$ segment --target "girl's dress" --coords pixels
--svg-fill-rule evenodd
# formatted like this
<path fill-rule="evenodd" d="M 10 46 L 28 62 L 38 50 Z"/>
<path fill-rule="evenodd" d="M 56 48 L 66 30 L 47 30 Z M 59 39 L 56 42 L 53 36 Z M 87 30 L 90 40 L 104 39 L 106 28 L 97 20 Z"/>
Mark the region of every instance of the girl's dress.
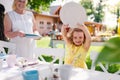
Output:
<path fill-rule="evenodd" d="M 8 14 L 11 20 L 12 24 L 12 30 L 13 32 L 18 31 L 22 31 L 27 34 L 33 34 L 33 13 L 29 11 L 27 11 L 23 14 L 19 14 L 14 11 L 10 11 L 9 13 L 8 11 Z M 16 44 L 16 51 L 15 52 L 17 56 L 22 57 L 29 58 L 33 58 L 33 56 L 35 45 L 35 40 L 31 38 L 21 37 L 17 36 L 17 37 L 12 38 L 11 37 L 10 42 L 12 42 Z"/>
<path fill-rule="evenodd" d="M 67 48 L 65 58 L 65 64 L 69 64 L 74 66 L 75 67 L 87 68 L 85 61 L 86 59 L 87 53 L 84 48 L 83 45 L 79 46 L 76 46 L 73 44 L 69 45 L 67 45 Z"/>

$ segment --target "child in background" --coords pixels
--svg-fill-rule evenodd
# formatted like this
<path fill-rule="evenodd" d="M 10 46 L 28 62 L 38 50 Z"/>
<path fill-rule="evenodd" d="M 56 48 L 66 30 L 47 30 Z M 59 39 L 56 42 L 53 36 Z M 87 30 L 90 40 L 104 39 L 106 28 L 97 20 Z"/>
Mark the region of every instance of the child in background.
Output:
<path fill-rule="evenodd" d="M 89 32 L 86 26 L 84 25 L 77 24 L 75 28 L 70 28 L 69 25 L 63 25 L 62 28 L 62 32 L 61 30 L 63 38 L 66 44 L 66 48 L 67 50 L 65 56 L 65 64 L 69 64 L 75 66 L 73 67 L 87 68 L 85 61 L 86 60 L 87 52 L 89 49 L 91 42 L 91 37 Z"/>

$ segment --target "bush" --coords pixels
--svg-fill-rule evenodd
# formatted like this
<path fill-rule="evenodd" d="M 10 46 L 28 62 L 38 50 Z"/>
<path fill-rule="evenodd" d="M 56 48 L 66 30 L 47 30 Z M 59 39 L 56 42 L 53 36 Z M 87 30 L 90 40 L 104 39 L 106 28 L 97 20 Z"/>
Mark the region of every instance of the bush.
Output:
<path fill-rule="evenodd" d="M 114 73 L 119 70 L 120 70 L 120 64 L 108 64 L 108 70 L 106 70 L 110 73 Z M 88 69 L 91 69 L 92 60 L 91 60 L 89 56 L 88 56 L 86 60 L 86 63 L 88 67 Z M 96 64 L 95 70 L 100 71 L 102 71 L 103 73 L 103 71 L 98 64 L 97 66 Z M 104 67 L 106 64 L 106 63 L 102 63 Z"/>

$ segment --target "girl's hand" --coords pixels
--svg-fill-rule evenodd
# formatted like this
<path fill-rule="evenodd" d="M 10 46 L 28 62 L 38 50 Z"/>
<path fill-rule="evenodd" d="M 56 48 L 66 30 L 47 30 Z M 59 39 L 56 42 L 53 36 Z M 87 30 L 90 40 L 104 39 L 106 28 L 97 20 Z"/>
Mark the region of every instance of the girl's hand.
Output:
<path fill-rule="evenodd" d="M 68 25 L 63 25 L 64 30 L 67 32 L 71 29 L 70 28 Z"/>

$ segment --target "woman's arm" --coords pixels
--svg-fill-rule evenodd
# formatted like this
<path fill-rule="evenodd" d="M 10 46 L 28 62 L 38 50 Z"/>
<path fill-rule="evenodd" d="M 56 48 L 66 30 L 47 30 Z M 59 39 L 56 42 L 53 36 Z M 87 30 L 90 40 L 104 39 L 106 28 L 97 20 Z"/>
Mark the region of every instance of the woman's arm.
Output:
<path fill-rule="evenodd" d="M 38 30 L 38 26 L 36 25 L 36 21 L 34 15 L 32 14 L 33 27 L 33 30 L 34 34 L 39 35 L 40 35 L 40 34 Z"/>
<path fill-rule="evenodd" d="M 32 18 L 33 24 L 33 32 L 36 33 L 34 32 L 38 31 L 38 26 L 37 28 L 36 22 L 34 16 L 34 14 Z"/>
<path fill-rule="evenodd" d="M 79 28 L 82 30 L 83 30 L 84 33 L 86 38 L 84 44 L 83 44 L 86 50 L 88 51 L 89 48 L 91 44 L 91 36 L 89 32 L 87 27 L 84 25 L 82 25 L 78 24 Z"/>
<path fill-rule="evenodd" d="M 8 14 L 5 14 L 4 21 L 4 32 L 5 36 L 9 38 L 13 38 L 17 36 L 23 37 L 24 36 L 25 36 L 24 32 L 20 31 L 17 31 L 13 32 L 12 29 L 12 24 L 11 19 L 10 19 Z"/>
<path fill-rule="evenodd" d="M 35 39 L 37 40 L 41 39 L 42 36 L 40 34 L 38 30 L 38 25 L 37 27 L 36 22 L 34 16 L 33 17 L 33 30 L 34 34 L 39 35 L 39 36 L 40 37 Z"/>

